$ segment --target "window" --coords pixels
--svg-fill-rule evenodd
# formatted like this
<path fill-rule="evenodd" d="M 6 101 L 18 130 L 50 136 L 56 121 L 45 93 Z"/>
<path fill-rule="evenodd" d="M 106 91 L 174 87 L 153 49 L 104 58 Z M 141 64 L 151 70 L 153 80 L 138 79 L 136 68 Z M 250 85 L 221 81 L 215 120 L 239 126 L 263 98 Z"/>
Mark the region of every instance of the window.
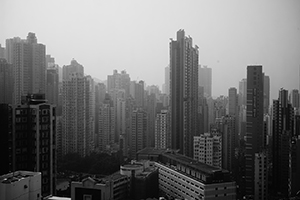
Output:
<path fill-rule="evenodd" d="M 92 200 L 92 195 L 83 195 L 83 200 Z"/>

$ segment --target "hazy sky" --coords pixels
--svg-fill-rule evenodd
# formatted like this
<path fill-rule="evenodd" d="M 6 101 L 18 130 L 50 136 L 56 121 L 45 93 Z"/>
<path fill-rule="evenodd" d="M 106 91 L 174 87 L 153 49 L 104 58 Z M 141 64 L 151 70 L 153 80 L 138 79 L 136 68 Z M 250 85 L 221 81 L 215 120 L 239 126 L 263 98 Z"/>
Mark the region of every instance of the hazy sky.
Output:
<path fill-rule="evenodd" d="M 25 39 L 29 31 L 36 33 L 39 42 L 45 44 L 47 53 L 52 55 L 59 66 L 68 65 L 73 57 L 84 66 L 85 73 L 102 80 L 106 79 L 108 74 L 112 74 L 113 69 L 121 70 L 126 69 L 133 80 L 145 80 L 147 85 L 161 85 L 164 81 L 164 68 L 169 64 L 169 38 L 175 38 L 178 29 L 185 29 L 186 34 L 191 36 L 200 49 L 200 64 L 210 66 L 213 71 L 213 96 L 222 94 L 227 95 L 229 87 L 238 87 L 238 82 L 246 76 L 246 67 L 250 64 L 262 64 L 264 72 L 271 77 L 271 97 L 277 98 L 279 88 L 283 87 L 287 89 L 299 88 L 300 42 L 300 1 L 296 0 L 268 1 L 213 1 L 198 1 L 153 0 L 149 1 L 109 0 L 48 0 L 0 0 L 0 43 L 5 47 L 5 39 L 18 36 Z"/>

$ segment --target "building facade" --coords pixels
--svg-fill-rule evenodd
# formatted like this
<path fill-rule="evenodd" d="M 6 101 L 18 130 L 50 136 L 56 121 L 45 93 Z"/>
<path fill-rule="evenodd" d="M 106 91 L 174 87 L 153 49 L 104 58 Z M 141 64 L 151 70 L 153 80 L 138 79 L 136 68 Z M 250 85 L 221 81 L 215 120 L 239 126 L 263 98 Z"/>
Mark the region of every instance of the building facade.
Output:
<path fill-rule="evenodd" d="M 201 67 L 199 64 L 199 76 L 198 74 L 199 82 L 198 80 L 199 86 L 200 86 L 204 88 L 204 93 L 205 97 L 212 97 L 212 69 L 205 66 Z"/>
<path fill-rule="evenodd" d="M 247 66 L 247 105 L 246 128 L 246 139 L 245 143 L 246 147 L 245 157 L 246 161 L 245 167 L 246 173 L 245 177 L 246 183 L 246 196 L 253 197 L 255 192 L 254 188 L 255 157 L 255 153 L 261 152 L 264 147 L 263 141 L 263 124 L 264 88 L 263 90 L 264 82 L 264 76 L 262 70 L 262 66 Z"/>
<path fill-rule="evenodd" d="M 221 134 L 215 133 L 205 133 L 198 136 L 194 136 L 194 159 L 201 162 L 214 167 L 221 168 L 222 168 L 222 138 Z"/>
<path fill-rule="evenodd" d="M 199 54 L 197 46 L 193 47 L 192 37 L 186 37 L 184 29 L 177 32 L 177 41 L 171 40 L 170 45 L 170 105 L 171 127 L 171 145 L 172 149 L 179 149 L 179 152 L 190 157 L 193 157 L 193 138 L 197 132 L 197 128 L 196 124 L 198 103 L 198 60 Z"/>

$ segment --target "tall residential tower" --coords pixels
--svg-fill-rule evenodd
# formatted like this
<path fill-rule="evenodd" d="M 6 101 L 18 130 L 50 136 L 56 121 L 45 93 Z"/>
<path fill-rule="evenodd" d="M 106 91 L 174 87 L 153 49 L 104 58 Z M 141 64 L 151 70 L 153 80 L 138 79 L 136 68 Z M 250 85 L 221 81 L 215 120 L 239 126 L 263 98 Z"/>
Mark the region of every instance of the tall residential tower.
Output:
<path fill-rule="evenodd" d="M 172 141 L 170 146 L 174 149 L 179 149 L 179 152 L 189 157 L 193 157 L 193 137 L 197 134 L 196 126 L 198 99 L 198 60 L 199 54 L 197 46 L 193 47 L 192 39 L 190 36 L 186 37 L 184 29 L 177 32 L 177 41 L 171 40 L 170 45 L 170 98 L 171 120 L 171 134 Z"/>

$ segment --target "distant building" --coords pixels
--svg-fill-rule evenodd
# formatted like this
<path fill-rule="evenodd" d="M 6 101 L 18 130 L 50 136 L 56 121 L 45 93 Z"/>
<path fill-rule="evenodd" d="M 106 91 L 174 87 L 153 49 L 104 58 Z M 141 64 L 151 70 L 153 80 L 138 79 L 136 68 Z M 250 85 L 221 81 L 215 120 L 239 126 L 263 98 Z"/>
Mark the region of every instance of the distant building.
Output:
<path fill-rule="evenodd" d="M 149 147 L 154 147 L 155 145 L 155 123 L 156 115 L 157 99 L 155 94 L 153 93 L 148 94 L 146 100 L 146 104 L 145 108 L 147 111 L 147 115 L 148 123 L 147 121 L 148 126 L 148 130 L 147 141 L 146 146 Z"/>
<path fill-rule="evenodd" d="M 169 119 L 169 114 L 168 110 L 163 110 L 159 113 L 157 113 L 155 123 L 155 148 L 160 149 L 166 149 L 170 147 L 170 138 Z"/>
<path fill-rule="evenodd" d="M 130 78 L 129 74 L 126 73 L 126 70 L 121 71 L 119 74 L 117 70 L 114 70 L 113 73 L 113 75 L 108 75 L 107 80 L 107 91 L 109 94 L 111 90 L 118 89 L 116 90 L 123 89 L 125 92 L 125 96 L 126 98 L 129 97 L 130 91 Z"/>
<path fill-rule="evenodd" d="M 21 171 L 15 171 L 15 172 L 7 174 L 0 176 L 0 199 L 11 200 L 19 199 L 26 200 L 41 200 L 42 198 L 42 190 L 41 183 L 42 185 L 41 175 L 42 177 L 41 172 Z"/>
<path fill-rule="evenodd" d="M 289 100 L 293 107 L 297 109 L 300 107 L 300 95 L 298 90 L 296 89 L 295 89 L 291 91 L 289 95 Z"/>
<path fill-rule="evenodd" d="M 84 69 L 82 65 L 78 63 L 75 59 L 72 59 L 71 63 L 69 64 L 71 65 L 64 65 L 63 68 L 63 80 L 69 80 L 71 75 L 75 73 L 77 74 L 81 77 L 85 76 L 84 75 Z"/>
<path fill-rule="evenodd" d="M 1 43 L 0 46 L 0 60 L 1 58 L 5 59 L 5 48 L 1 46 Z"/>
<path fill-rule="evenodd" d="M 0 103 L 3 103 L 12 104 L 13 100 L 12 102 L 13 94 L 12 96 L 13 90 L 13 68 L 12 64 L 7 63 L 6 59 L 2 58 L 0 58 L 0 98 Z"/>
<path fill-rule="evenodd" d="M 235 154 L 236 142 L 235 144 L 237 133 L 236 126 L 235 117 L 231 116 L 226 116 L 216 119 L 216 125 L 217 131 L 221 132 L 222 138 L 222 168 L 228 170 L 232 173 L 234 166 L 234 162 Z"/>
<path fill-rule="evenodd" d="M 45 59 L 46 55 L 45 53 L 46 49 L 45 45 L 37 43 L 37 39 L 34 33 L 28 33 L 27 39 L 23 40 L 19 38 L 7 39 L 6 44 L 7 61 L 13 65 L 14 71 L 14 78 L 13 101 L 14 105 L 18 105 L 21 104 L 21 96 L 29 94 L 37 93 L 41 93 L 45 94 L 46 90 L 46 64 Z"/>
<path fill-rule="evenodd" d="M 245 78 L 243 79 L 239 82 L 239 105 L 242 106 L 246 106 L 247 96 L 247 79 Z"/>
<path fill-rule="evenodd" d="M 201 65 L 199 65 L 199 76 L 198 74 L 199 82 L 198 80 L 199 86 L 205 87 L 204 88 L 204 93 L 205 97 L 212 97 L 212 69 L 205 66 L 201 67 Z"/>
<path fill-rule="evenodd" d="M 164 82 L 165 90 L 165 94 L 170 95 L 170 66 L 166 66 L 168 67 L 165 67 L 165 84 Z"/>
<path fill-rule="evenodd" d="M 147 141 L 148 126 L 147 122 L 148 122 L 147 118 L 147 114 L 144 110 L 140 109 L 137 109 L 133 111 L 131 115 L 131 122 L 129 140 L 130 157 L 134 159 L 136 158 L 136 153 L 146 147 Z"/>
<path fill-rule="evenodd" d="M 194 159 L 201 162 L 214 167 L 221 168 L 222 168 L 222 138 L 221 134 L 213 133 L 205 133 L 198 136 L 194 136 Z"/>
<path fill-rule="evenodd" d="M 93 142 L 94 137 L 92 133 L 93 131 L 93 108 L 94 104 L 93 101 L 93 91 L 92 80 L 90 76 L 83 77 L 83 67 L 74 60 L 73 59 L 70 66 L 64 66 L 64 77 L 62 89 L 62 139 L 63 155 L 70 153 L 78 153 L 82 156 L 88 155 L 92 150 L 91 145 Z M 74 73 L 68 74 L 71 70 Z M 78 71 L 73 71 L 78 69 Z"/>
<path fill-rule="evenodd" d="M 115 142 L 114 138 L 115 134 L 115 108 L 113 102 L 108 94 L 106 94 L 106 96 L 103 102 L 100 106 L 98 116 L 99 114 L 99 125 L 98 138 L 99 150 L 101 151 L 105 151 L 110 150 L 110 146 Z"/>
<path fill-rule="evenodd" d="M 58 106 L 59 102 L 58 100 L 59 90 L 59 78 L 58 69 L 56 68 L 47 68 L 46 73 L 46 98 L 48 101 L 48 103 L 53 104 L 57 106 Z"/>
<path fill-rule="evenodd" d="M 238 100 L 237 89 L 235 88 L 230 88 L 228 91 L 228 102 L 229 106 L 227 107 L 229 107 L 228 112 L 229 115 L 237 117 L 238 115 Z"/>
<path fill-rule="evenodd" d="M 264 73 L 264 87 L 263 85 L 264 89 L 264 114 L 268 114 L 269 113 L 270 101 L 270 77 L 265 75 Z"/>

